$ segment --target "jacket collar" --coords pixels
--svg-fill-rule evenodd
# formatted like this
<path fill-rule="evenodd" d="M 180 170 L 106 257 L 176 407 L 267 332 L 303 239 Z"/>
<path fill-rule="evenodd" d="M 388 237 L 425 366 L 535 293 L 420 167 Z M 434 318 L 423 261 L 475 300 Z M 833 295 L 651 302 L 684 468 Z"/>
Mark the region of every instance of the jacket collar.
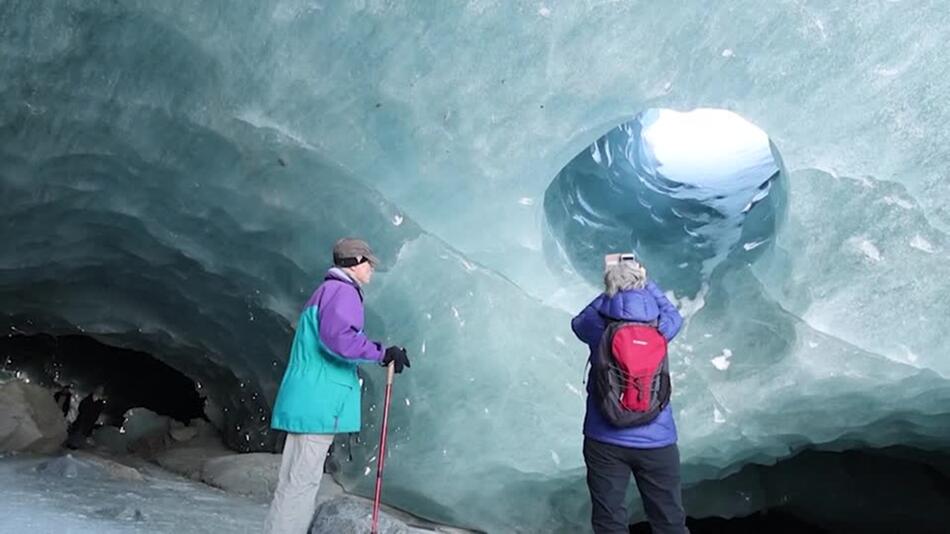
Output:
<path fill-rule="evenodd" d="M 349 276 L 347 273 L 340 268 L 336 267 L 332 267 L 327 272 L 324 279 L 326 281 L 333 280 L 342 282 L 352 286 L 356 289 L 361 300 L 363 300 L 363 295 L 361 286 L 358 281 Z"/>
<path fill-rule="evenodd" d="M 326 280 L 334 279 L 342 281 L 354 286 L 359 287 L 359 283 L 351 277 L 342 269 L 338 267 L 331 267 L 326 274 L 325 279 Z"/>

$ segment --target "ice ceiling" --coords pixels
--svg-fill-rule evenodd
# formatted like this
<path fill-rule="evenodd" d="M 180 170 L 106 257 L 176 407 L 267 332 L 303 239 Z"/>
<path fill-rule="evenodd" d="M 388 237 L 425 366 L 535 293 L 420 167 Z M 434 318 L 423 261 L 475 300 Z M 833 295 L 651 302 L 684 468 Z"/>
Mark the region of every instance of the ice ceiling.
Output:
<path fill-rule="evenodd" d="M 574 531 L 587 520 L 579 439 L 585 353 L 569 334 L 569 316 L 596 291 L 589 266 L 550 207 L 577 157 L 648 110 L 731 109 L 769 136 L 777 174 L 765 173 L 772 194 L 755 202 L 761 217 L 729 237 L 690 226 L 678 246 L 640 239 L 641 252 L 690 317 L 674 349 L 675 401 L 687 483 L 724 477 L 749 463 L 771 463 L 804 448 L 885 447 L 948 448 L 948 327 L 949 132 L 950 61 L 945 53 L 950 13 L 940 6 L 887 1 L 682 3 L 674 6 L 642 2 L 403 2 L 106 2 L 3 0 L 0 4 L 0 321 L 9 335 L 83 333 L 108 344 L 149 352 L 198 381 L 222 414 L 231 446 L 247 450 L 271 447 L 267 417 L 299 308 L 322 275 L 333 240 L 348 233 L 370 240 L 388 266 L 368 290 L 369 332 L 409 347 L 414 366 L 397 384 L 386 499 L 432 518 L 498 531 Z M 375 395 L 365 404 L 369 425 L 340 478 L 354 491 L 368 490 L 375 437 Z M 726 515 L 748 510 L 748 495 L 727 488 L 704 498 L 702 509 Z M 684 258 L 701 241 L 714 252 Z M 379 372 L 370 370 L 366 385 L 378 390 Z M 608 243 L 612 236 L 598 233 L 583 243 Z M 663 272 L 686 262 L 686 273 Z"/>

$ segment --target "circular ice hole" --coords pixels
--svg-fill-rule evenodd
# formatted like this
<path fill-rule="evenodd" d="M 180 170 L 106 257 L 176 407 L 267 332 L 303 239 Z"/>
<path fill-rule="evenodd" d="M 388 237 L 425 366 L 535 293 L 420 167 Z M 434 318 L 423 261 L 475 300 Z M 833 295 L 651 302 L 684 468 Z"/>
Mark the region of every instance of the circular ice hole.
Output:
<path fill-rule="evenodd" d="M 630 121 L 611 129 L 569 162 L 554 179 L 545 194 L 546 255 L 562 269 L 575 272 L 594 283 L 599 283 L 603 254 L 632 250 L 642 258 L 651 273 L 661 284 L 687 294 L 695 294 L 716 268 L 730 261 L 749 262 L 768 247 L 783 216 L 786 199 L 781 158 L 765 132 L 736 113 L 721 109 L 702 108 L 684 112 L 667 109 L 648 109 Z"/>

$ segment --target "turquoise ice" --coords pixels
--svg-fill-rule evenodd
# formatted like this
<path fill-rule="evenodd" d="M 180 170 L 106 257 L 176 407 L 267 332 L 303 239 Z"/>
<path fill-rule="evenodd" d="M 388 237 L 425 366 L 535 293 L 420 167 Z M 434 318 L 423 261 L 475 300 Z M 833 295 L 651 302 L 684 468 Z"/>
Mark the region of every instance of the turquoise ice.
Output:
<path fill-rule="evenodd" d="M 688 325 L 673 348 L 675 401 L 687 483 L 719 479 L 749 463 L 769 464 L 810 446 L 831 449 L 898 444 L 924 449 L 946 448 L 948 429 L 948 201 L 950 60 L 945 52 L 950 16 L 944 5 L 887 1 L 678 3 L 583 1 L 560 2 L 206 1 L 46 2 L 3 0 L 0 14 L 0 325 L 9 333 L 84 333 L 103 342 L 150 352 L 198 381 L 217 407 L 232 447 L 250 451 L 273 446 L 266 422 L 299 309 L 323 273 L 331 243 L 342 234 L 361 234 L 377 248 L 386 268 L 367 291 L 370 333 L 409 348 L 414 368 L 396 381 L 386 501 L 432 518 L 493 531 L 577 531 L 587 520 L 580 449 L 584 352 L 567 327 L 571 314 L 596 292 L 595 280 L 546 247 L 545 193 L 562 169 L 604 135 L 651 109 L 719 108 L 736 112 L 768 135 L 785 192 L 767 243 L 743 253 L 760 238 L 717 241 L 724 253 L 668 287 L 688 317 Z M 350 463 L 341 457 L 341 480 L 354 491 L 370 492 L 381 374 L 368 370 L 367 425 Z M 691 507 L 725 515 L 742 513 L 767 492 L 751 486 L 687 494 Z"/>

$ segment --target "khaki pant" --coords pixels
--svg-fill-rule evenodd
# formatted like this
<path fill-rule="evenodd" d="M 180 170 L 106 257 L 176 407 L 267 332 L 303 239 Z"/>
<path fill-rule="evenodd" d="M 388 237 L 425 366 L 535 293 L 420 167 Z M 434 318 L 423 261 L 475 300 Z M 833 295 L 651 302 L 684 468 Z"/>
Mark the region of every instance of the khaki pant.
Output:
<path fill-rule="evenodd" d="M 304 434 L 288 433 L 283 451 L 278 482 L 266 521 L 264 530 L 265 534 L 304 534 L 308 532 L 316 507 L 316 499 L 323 473 L 325 461 L 334 436 L 330 434 Z"/>

